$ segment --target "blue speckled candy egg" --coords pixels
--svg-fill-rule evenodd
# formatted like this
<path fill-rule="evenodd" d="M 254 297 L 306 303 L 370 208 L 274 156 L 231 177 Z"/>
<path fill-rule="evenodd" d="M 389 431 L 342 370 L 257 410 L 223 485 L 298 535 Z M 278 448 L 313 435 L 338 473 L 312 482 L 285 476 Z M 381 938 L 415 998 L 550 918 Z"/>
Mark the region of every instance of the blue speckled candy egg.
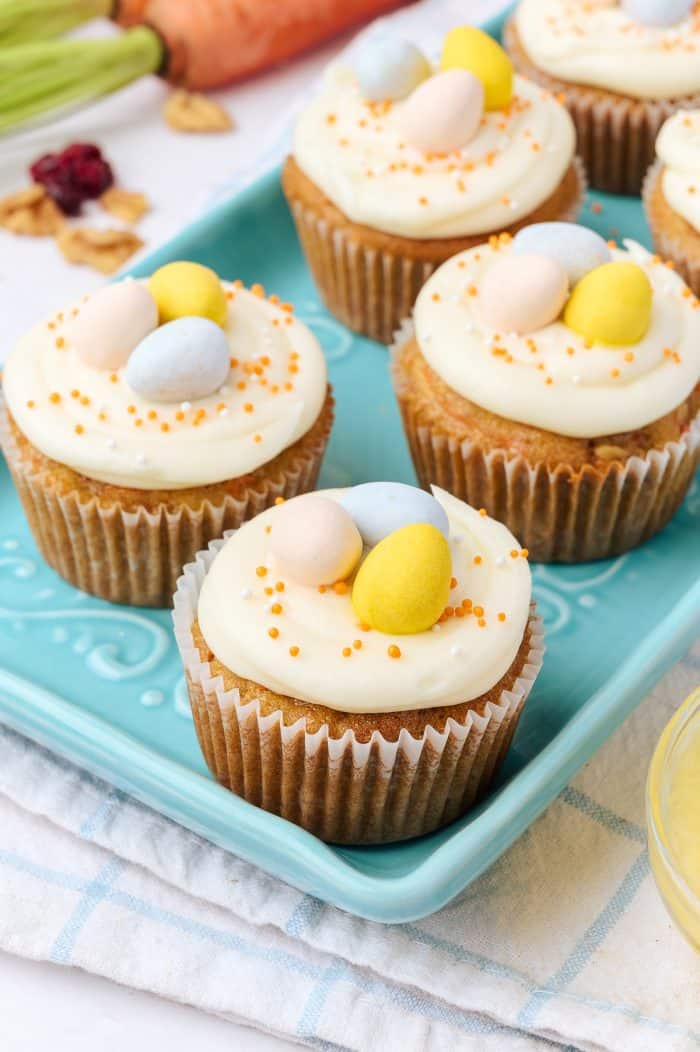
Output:
<path fill-rule="evenodd" d="M 570 285 L 574 285 L 593 269 L 611 261 L 612 257 L 609 247 L 602 237 L 588 228 L 571 223 L 561 222 L 549 222 L 535 224 L 525 227 L 518 232 L 513 241 L 513 249 L 518 254 L 536 254 L 550 257 L 560 263 L 568 275 Z"/>
<path fill-rule="evenodd" d="M 677 24 L 690 15 L 694 5 L 694 0 L 622 0 L 621 7 L 628 16 L 635 21 L 649 26 L 666 27 Z"/>
<path fill-rule="evenodd" d="M 427 59 L 419 49 L 412 44 L 399 39 L 383 38 L 366 44 L 359 52 L 353 61 L 353 69 L 362 93 L 366 98 L 377 101 L 402 99 L 409 95 L 419 84 L 431 75 L 432 69 Z"/>
<path fill-rule="evenodd" d="M 126 381 L 135 392 L 146 399 L 158 402 L 177 402 L 202 398 L 215 392 L 226 380 L 229 370 L 229 350 L 227 338 L 220 326 L 208 319 L 193 316 L 176 319 L 156 329 L 138 344 L 129 358 L 126 369 Z"/>
<path fill-rule="evenodd" d="M 375 546 L 390 534 L 407 525 L 422 523 L 434 525 L 447 539 L 449 535 L 449 524 L 446 512 L 436 499 L 425 491 L 412 486 L 395 482 L 373 482 L 354 486 L 343 495 L 341 503 L 354 521 L 366 545 Z"/>

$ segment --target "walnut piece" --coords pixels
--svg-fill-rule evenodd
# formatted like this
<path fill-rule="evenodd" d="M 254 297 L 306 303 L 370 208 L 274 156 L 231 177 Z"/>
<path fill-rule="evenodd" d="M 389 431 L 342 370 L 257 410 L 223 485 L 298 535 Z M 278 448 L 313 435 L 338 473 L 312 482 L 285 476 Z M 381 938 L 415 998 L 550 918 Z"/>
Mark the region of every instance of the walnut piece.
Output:
<path fill-rule="evenodd" d="M 59 232 L 64 223 L 64 215 L 42 186 L 35 184 L 0 200 L 0 225 L 17 235 L 38 236 L 52 236 Z"/>
<path fill-rule="evenodd" d="M 143 193 L 124 190 L 113 186 L 102 194 L 99 199 L 101 206 L 107 211 L 128 223 L 132 224 L 137 222 L 145 212 L 149 210 L 149 203 L 147 198 Z"/>
<path fill-rule="evenodd" d="M 601 444 L 594 447 L 594 454 L 600 459 L 608 461 L 619 460 L 625 462 L 629 456 L 626 450 L 618 446 L 606 444 Z"/>
<path fill-rule="evenodd" d="M 233 122 L 227 111 L 213 100 L 200 93 L 189 93 L 183 90 L 176 90 L 170 94 L 163 107 L 163 114 L 170 127 L 179 131 L 201 133 L 222 132 L 233 128 Z"/>
<path fill-rule="evenodd" d="M 134 253 L 143 246 L 144 242 L 132 232 L 121 229 L 94 229 L 87 227 L 66 227 L 57 235 L 57 244 L 64 257 L 70 262 L 86 264 L 105 274 L 111 274 L 118 270 Z"/>

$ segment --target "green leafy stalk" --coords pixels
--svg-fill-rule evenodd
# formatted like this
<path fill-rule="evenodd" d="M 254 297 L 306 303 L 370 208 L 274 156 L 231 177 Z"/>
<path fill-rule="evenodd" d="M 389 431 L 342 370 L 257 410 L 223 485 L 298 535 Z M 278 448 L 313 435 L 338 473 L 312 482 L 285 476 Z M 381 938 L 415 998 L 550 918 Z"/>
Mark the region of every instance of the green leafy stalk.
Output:
<path fill-rule="evenodd" d="M 157 34 L 147 27 L 137 27 L 117 36 L 103 39 L 60 40 L 21 45 L 0 50 L 0 133 L 57 108 L 75 105 L 111 92 L 143 75 L 156 72 L 160 68 L 163 58 L 163 46 Z"/>
<path fill-rule="evenodd" d="M 0 47 L 8 47 L 30 42 L 34 43 L 38 41 L 61 35 L 84 22 L 97 17 L 110 15 L 113 5 L 113 0 L 0 0 Z"/>

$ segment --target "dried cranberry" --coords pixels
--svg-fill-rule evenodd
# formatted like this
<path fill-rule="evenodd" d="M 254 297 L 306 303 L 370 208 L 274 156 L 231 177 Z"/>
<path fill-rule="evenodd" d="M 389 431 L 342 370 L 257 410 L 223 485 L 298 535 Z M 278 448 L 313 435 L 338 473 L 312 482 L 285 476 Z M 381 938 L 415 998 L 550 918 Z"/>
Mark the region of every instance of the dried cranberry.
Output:
<path fill-rule="evenodd" d="M 75 161 L 72 166 L 72 177 L 75 185 L 87 198 L 96 198 L 113 184 L 113 173 L 108 163 L 100 159 L 91 159 L 89 160 Z"/>
<path fill-rule="evenodd" d="M 58 175 L 44 182 L 46 191 L 64 213 L 70 215 L 78 215 L 85 197 L 70 181 Z"/>
<path fill-rule="evenodd" d="M 101 160 L 102 158 L 101 150 L 96 145 L 89 143 L 74 143 L 65 148 L 60 155 L 61 160 L 71 163 L 78 161 Z"/>
<path fill-rule="evenodd" d="M 55 174 L 61 168 L 61 162 L 59 156 L 55 154 L 46 154 L 41 157 L 31 166 L 30 171 L 33 180 L 38 183 L 43 183 L 48 178 Z"/>

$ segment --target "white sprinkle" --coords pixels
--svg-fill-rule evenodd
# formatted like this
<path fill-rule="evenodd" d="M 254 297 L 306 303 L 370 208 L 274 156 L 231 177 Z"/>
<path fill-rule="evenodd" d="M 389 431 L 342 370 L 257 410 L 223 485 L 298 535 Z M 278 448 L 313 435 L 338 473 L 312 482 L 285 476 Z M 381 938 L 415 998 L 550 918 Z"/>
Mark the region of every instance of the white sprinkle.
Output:
<path fill-rule="evenodd" d="M 513 200 L 511 200 L 509 204 L 509 208 L 514 211 L 515 210 L 519 207 L 519 203 Z"/>
<path fill-rule="evenodd" d="M 572 378 L 572 383 L 576 385 L 580 384 L 581 380 L 581 376 L 579 375 L 574 375 Z"/>
<path fill-rule="evenodd" d="M 219 416 L 224 417 L 228 416 L 228 412 L 229 412 L 228 408 L 224 407 L 218 411 Z"/>
<path fill-rule="evenodd" d="M 108 438 L 106 442 L 106 446 L 109 451 L 114 450 L 116 447 L 116 442 L 114 438 Z"/>
<path fill-rule="evenodd" d="M 506 560 L 504 556 L 500 555 L 502 556 L 498 556 L 495 560 L 495 565 L 498 567 L 502 567 L 506 564 Z"/>
<path fill-rule="evenodd" d="M 180 409 L 185 412 L 189 411 L 192 407 L 191 402 L 187 401 L 183 401 L 180 406 Z"/>
<path fill-rule="evenodd" d="M 452 539 L 455 544 L 460 544 L 462 543 L 464 539 L 464 535 L 460 534 L 457 533 L 452 536 Z"/>
<path fill-rule="evenodd" d="M 432 339 L 432 334 L 428 332 L 428 333 L 423 334 L 420 339 L 420 342 L 427 343 L 431 341 Z"/>
<path fill-rule="evenodd" d="M 550 154 L 557 153 L 559 149 L 560 148 L 556 145 L 551 145 L 547 147 L 547 151 L 546 152 Z"/>
<path fill-rule="evenodd" d="M 136 464 L 141 467 L 147 466 L 148 462 L 146 457 L 143 453 L 139 453 L 136 457 Z"/>
<path fill-rule="evenodd" d="M 218 392 L 221 395 L 226 395 L 230 392 L 230 388 L 226 385 L 222 385 Z"/>
<path fill-rule="evenodd" d="M 241 589 L 240 595 L 242 599 L 247 600 L 252 597 L 252 591 L 249 587 L 245 587 Z"/>
<path fill-rule="evenodd" d="M 450 650 L 450 654 L 454 657 L 458 657 L 462 656 L 464 652 L 462 647 L 457 645 L 453 645 Z"/>

